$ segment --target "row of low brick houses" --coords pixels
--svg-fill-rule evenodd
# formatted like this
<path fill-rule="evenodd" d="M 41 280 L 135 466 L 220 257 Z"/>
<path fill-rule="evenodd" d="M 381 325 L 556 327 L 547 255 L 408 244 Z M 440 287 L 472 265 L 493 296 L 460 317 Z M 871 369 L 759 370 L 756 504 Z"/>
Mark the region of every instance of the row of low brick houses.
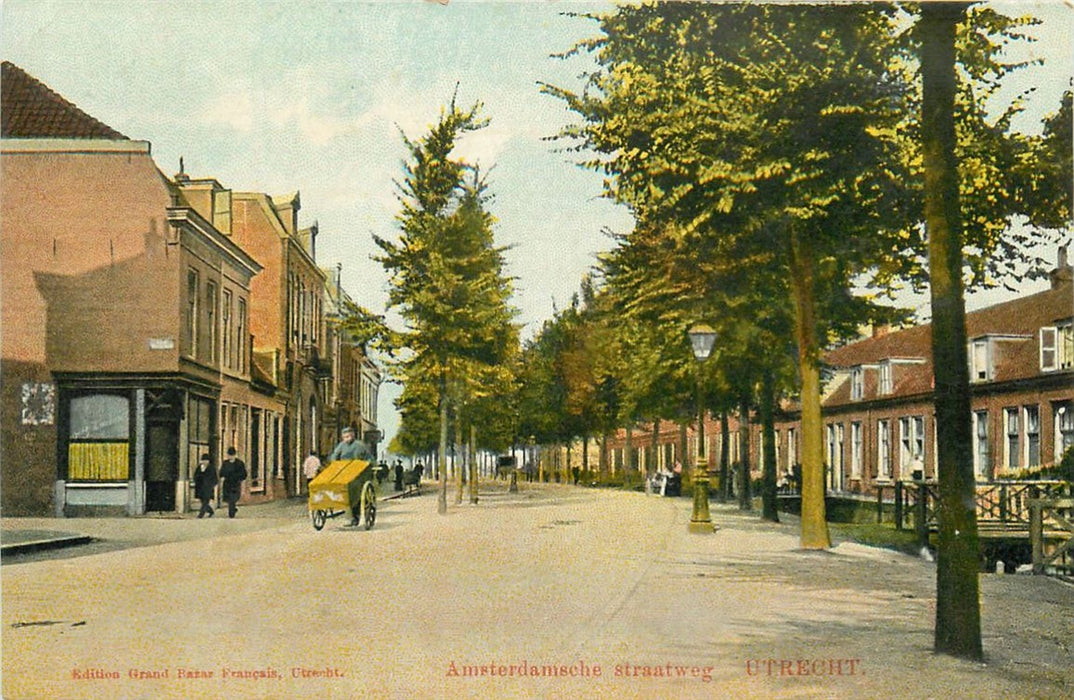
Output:
<path fill-rule="evenodd" d="M 967 313 L 968 356 L 972 396 L 973 464 L 979 482 L 1023 476 L 1056 463 L 1074 446 L 1074 286 L 1065 248 L 1059 250 L 1049 289 Z M 827 353 L 825 390 L 822 398 L 827 488 L 830 493 L 875 495 L 878 488 L 920 476 L 936 478 L 936 420 L 933 407 L 931 327 L 926 324 L 895 330 L 884 329 Z M 605 468 L 615 472 L 628 464 L 644 472 L 692 465 L 697 446 L 693 427 L 666 421 L 636 425 L 630 435 L 629 459 L 625 429 L 606 442 Z M 794 405 L 786 404 L 777 416 L 775 436 L 779 478 L 793 477 L 801 447 L 800 416 Z M 755 416 L 749 417 L 747 455 L 753 480 L 761 478 L 762 429 Z M 718 418 L 706 416 L 705 436 L 710 468 L 719 463 L 723 439 Z M 741 463 L 744 442 L 739 416 L 730 415 L 728 453 L 731 464 Z M 577 464 L 580 450 L 574 450 L 571 462 Z"/>
<path fill-rule="evenodd" d="M 153 511 L 186 511 L 191 503 L 190 473 L 200 454 L 209 453 L 218 464 L 226 448 L 234 446 L 249 467 L 243 497 L 249 503 L 300 494 L 305 484 L 299 467 L 307 453 L 330 451 L 344 425 L 354 427 L 375 452 L 378 439 L 376 407 L 381 375 L 362 347 L 334 322 L 349 299 L 341 284 L 341 268 L 321 269 L 315 260 L 317 226 L 299 227 L 300 195 L 278 196 L 230 190 L 216 180 L 164 175 L 152 159 L 149 143 L 128 138 L 85 113 L 13 64 L 3 63 L 0 160 L 2 346 L 0 428 L 4 514 L 137 514 Z"/>

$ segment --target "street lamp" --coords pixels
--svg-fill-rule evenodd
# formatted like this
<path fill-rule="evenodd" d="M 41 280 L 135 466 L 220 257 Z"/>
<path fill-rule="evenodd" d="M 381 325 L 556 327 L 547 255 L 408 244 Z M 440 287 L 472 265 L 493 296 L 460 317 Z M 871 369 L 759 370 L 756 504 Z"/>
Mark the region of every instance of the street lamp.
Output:
<path fill-rule="evenodd" d="M 715 530 L 709 513 L 707 463 L 704 444 L 704 429 L 703 425 L 704 411 L 702 395 L 702 367 L 704 362 L 711 354 L 717 335 L 714 329 L 705 324 L 696 324 L 688 332 L 693 354 L 697 361 L 696 374 L 698 420 L 697 443 L 697 456 L 694 477 L 693 511 L 688 531 L 696 533 L 711 533 Z"/>

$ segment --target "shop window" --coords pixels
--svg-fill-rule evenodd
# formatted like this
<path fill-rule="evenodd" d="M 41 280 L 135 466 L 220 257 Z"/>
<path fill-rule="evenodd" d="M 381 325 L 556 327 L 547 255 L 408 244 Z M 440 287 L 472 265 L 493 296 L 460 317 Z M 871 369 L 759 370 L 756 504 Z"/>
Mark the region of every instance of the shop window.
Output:
<path fill-rule="evenodd" d="M 68 480 L 81 482 L 124 481 L 129 480 L 129 455 L 130 411 L 129 400 L 124 396 L 109 394 L 91 394 L 72 398 L 69 405 Z"/>

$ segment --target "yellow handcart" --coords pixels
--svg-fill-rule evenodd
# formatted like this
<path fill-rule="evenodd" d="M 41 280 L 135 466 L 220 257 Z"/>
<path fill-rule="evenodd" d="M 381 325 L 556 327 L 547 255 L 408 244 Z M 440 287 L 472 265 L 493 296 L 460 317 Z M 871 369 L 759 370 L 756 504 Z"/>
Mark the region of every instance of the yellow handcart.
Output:
<path fill-rule="evenodd" d="M 309 509 L 313 527 L 319 531 L 324 527 L 327 519 L 351 513 L 363 524 L 366 531 L 373 526 L 376 516 L 376 494 L 374 472 L 370 462 L 362 460 L 338 460 L 328 464 L 309 484 Z"/>

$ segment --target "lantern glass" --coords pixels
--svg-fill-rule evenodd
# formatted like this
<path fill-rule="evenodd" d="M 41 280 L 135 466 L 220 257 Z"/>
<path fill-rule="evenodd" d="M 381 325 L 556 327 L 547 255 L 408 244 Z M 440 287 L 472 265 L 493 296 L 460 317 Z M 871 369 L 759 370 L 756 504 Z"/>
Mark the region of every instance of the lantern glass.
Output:
<path fill-rule="evenodd" d="M 688 333 L 690 339 L 693 355 L 697 360 L 702 361 L 709 357 L 715 344 L 717 334 L 714 329 L 704 324 L 699 324 L 690 329 Z"/>

